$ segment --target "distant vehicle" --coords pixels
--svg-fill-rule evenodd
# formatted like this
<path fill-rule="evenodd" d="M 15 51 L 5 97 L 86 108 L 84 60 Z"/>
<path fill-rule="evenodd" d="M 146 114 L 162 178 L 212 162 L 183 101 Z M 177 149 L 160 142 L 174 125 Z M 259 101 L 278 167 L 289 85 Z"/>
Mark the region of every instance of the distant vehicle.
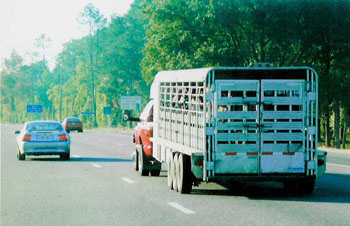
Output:
<path fill-rule="evenodd" d="M 281 181 L 287 189 L 292 189 L 304 194 L 310 194 L 314 191 L 315 180 L 325 173 L 328 153 L 318 150 L 318 84 L 317 73 L 310 67 L 272 67 L 258 63 L 258 67 L 247 67 L 207 68 L 160 72 L 156 75 L 151 87 L 151 100 L 147 105 L 139 118 L 133 118 L 128 110 L 123 112 L 123 120 L 139 121 L 134 133 L 135 152 L 134 156 L 134 169 L 139 171 L 142 176 L 159 175 L 162 163 L 168 163 L 168 187 L 181 193 L 189 193 L 193 185 L 197 185 L 202 181 L 206 182 L 235 179 L 245 181 Z"/>
<path fill-rule="evenodd" d="M 81 120 L 79 118 L 75 117 L 69 117 L 65 118 L 62 124 L 64 128 L 68 133 L 75 130 L 79 132 L 83 132 L 83 124 Z"/>
<path fill-rule="evenodd" d="M 18 134 L 17 139 L 18 154 L 17 156 L 19 160 L 25 160 L 26 155 L 59 155 L 62 160 L 70 160 L 70 138 L 69 134 L 65 131 L 61 123 L 56 121 L 32 121 L 25 124 L 21 131 L 16 131 L 15 134 Z"/>

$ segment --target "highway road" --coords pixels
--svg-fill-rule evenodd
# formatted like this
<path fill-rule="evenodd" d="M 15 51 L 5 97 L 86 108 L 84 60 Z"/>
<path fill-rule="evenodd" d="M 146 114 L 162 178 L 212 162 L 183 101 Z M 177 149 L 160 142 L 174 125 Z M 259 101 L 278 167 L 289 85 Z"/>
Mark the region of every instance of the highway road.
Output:
<path fill-rule="evenodd" d="M 167 188 L 166 170 L 162 171 L 159 177 L 142 177 L 132 169 L 130 158 L 133 148 L 131 134 L 85 131 L 81 133 L 71 132 L 71 161 L 60 161 L 58 157 L 28 157 L 26 161 L 18 161 L 14 131 L 21 127 L 17 125 L 1 125 L 1 225 L 6 226 L 31 225 L 36 226 L 101 225 L 101 226 L 115 225 L 225 225 L 350 225 L 350 155 L 329 153 L 329 161 L 326 174 L 316 182 L 316 188 L 312 195 L 303 197 L 286 193 L 280 183 L 251 183 L 239 185 L 236 189 L 230 190 L 216 183 L 203 183 L 189 194 L 182 195 Z"/>

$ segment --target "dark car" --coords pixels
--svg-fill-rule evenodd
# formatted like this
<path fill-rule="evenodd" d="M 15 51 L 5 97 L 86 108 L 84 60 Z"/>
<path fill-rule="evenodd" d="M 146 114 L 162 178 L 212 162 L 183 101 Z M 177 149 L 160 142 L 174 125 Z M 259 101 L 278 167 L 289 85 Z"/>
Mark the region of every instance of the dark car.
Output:
<path fill-rule="evenodd" d="M 62 124 L 65 129 L 69 134 L 70 131 L 74 131 L 83 132 L 83 125 L 82 121 L 79 118 L 75 117 L 69 117 L 65 118 Z"/>

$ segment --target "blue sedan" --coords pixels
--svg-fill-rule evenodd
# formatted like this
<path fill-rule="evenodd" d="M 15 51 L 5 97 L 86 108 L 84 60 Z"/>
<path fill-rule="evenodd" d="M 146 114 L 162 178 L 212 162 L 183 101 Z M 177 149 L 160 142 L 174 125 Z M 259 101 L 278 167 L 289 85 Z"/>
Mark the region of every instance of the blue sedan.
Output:
<path fill-rule="evenodd" d="M 18 154 L 17 156 L 19 160 L 25 160 L 26 155 L 59 155 L 62 160 L 70 160 L 70 137 L 63 127 L 60 122 L 54 121 L 33 121 L 25 123 L 25 124 L 21 131 L 16 131 L 15 134 L 18 134 L 17 138 Z"/>

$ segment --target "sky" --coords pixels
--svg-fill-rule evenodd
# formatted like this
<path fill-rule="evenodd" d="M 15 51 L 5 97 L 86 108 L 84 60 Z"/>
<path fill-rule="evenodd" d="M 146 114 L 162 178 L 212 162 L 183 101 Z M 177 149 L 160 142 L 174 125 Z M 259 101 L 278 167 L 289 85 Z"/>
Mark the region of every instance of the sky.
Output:
<path fill-rule="evenodd" d="M 83 10 L 85 6 L 91 3 L 101 11 L 99 12 L 108 19 L 114 14 L 121 16 L 125 14 L 130 8 L 130 4 L 135 0 L 0 0 L 1 4 L 0 8 L 1 16 L 0 20 L 1 22 L 0 32 L 1 42 L 0 49 L 1 65 L 3 60 L 9 58 L 10 54 L 14 50 L 24 58 L 26 65 L 38 60 L 38 57 L 33 57 L 33 53 L 36 49 L 33 42 L 42 34 L 51 39 L 50 45 L 45 51 L 45 57 L 48 61 L 51 69 L 54 67 L 56 55 L 62 51 L 63 44 L 68 42 L 73 39 L 78 39 L 88 34 L 88 31 L 84 25 L 80 25 L 77 20 L 78 16 Z"/>

